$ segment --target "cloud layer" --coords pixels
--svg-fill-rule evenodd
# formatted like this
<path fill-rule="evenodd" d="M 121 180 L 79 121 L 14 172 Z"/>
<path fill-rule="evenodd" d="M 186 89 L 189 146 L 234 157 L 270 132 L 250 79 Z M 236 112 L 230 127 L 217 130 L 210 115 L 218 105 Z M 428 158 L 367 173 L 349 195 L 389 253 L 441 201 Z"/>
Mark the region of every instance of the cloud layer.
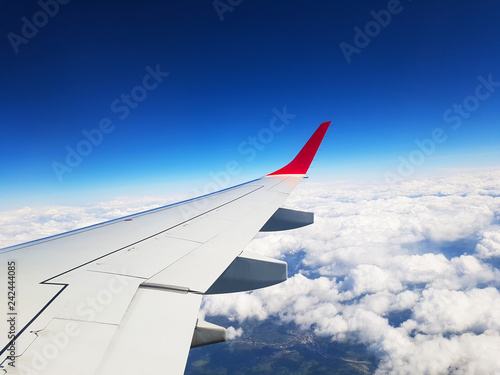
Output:
<path fill-rule="evenodd" d="M 390 186 L 384 184 L 358 185 L 343 183 L 313 184 L 304 182 L 289 200 L 288 206 L 315 212 L 315 225 L 299 230 L 258 236 L 249 246 L 248 250 L 283 259 L 293 259 L 293 254 L 303 254 L 297 272 L 286 283 L 249 293 L 205 297 L 201 316 L 224 315 L 236 322 L 251 318 L 264 319 L 273 316 L 334 340 L 350 340 L 365 344 L 381 359 L 377 373 L 412 374 L 431 373 L 492 374 L 500 369 L 500 271 L 488 261 L 500 256 L 500 240 L 497 222 L 500 216 L 500 173 L 492 172 L 413 181 Z"/>
<path fill-rule="evenodd" d="M 231 339 L 244 335 L 237 323 L 249 318 L 262 320 L 272 317 L 297 324 L 300 328 L 339 341 L 347 340 L 367 345 L 380 359 L 378 373 L 409 374 L 433 373 L 492 374 L 500 368 L 500 271 L 495 267 L 500 257 L 500 171 L 410 181 L 394 185 L 380 183 L 356 184 L 341 182 L 316 184 L 305 180 L 288 200 L 287 206 L 315 212 L 315 225 L 297 230 L 272 234 L 260 234 L 248 245 L 247 250 L 290 261 L 294 273 L 287 282 L 254 292 L 205 297 L 200 316 L 224 315 L 234 322 L 227 335 Z M 117 200 L 84 207 L 57 207 L 25 208 L 0 213 L 0 248 L 164 205 L 169 201 L 151 198 Z"/>

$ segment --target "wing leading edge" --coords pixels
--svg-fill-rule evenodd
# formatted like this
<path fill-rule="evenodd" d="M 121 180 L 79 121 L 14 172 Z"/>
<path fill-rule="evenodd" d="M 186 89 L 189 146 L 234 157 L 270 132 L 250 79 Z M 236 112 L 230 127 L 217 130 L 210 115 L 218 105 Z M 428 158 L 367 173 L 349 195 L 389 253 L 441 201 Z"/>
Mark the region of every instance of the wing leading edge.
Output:
<path fill-rule="evenodd" d="M 258 231 L 292 229 L 313 223 L 312 214 L 281 208 L 282 204 L 307 171 L 330 124 L 326 122 L 320 126 L 293 160 L 286 166 L 262 178 L 205 196 L 44 239 L 0 250 L 1 265 L 13 259 L 19 267 L 16 277 L 18 295 L 14 326 L 4 319 L 0 323 L 1 331 L 14 334 L 1 336 L 0 368 L 11 374 L 113 374 L 160 373 L 179 374 L 183 372 L 190 348 L 221 341 L 225 338 L 223 329 L 196 319 L 203 295 L 251 290 L 286 281 L 286 263 L 242 251 Z M 1 295 L 0 303 L 7 307 L 7 295 Z"/>

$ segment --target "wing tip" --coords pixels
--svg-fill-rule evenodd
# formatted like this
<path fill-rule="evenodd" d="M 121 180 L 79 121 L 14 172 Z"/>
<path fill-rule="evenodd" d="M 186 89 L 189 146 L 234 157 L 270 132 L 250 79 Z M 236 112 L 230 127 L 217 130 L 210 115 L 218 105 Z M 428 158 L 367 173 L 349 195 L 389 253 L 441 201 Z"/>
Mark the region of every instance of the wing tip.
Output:
<path fill-rule="evenodd" d="M 332 121 L 327 121 L 320 124 L 316 130 L 294 159 L 284 167 L 267 175 L 267 176 L 280 175 L 302 175 L 306 174 L 327 131 Z"/>

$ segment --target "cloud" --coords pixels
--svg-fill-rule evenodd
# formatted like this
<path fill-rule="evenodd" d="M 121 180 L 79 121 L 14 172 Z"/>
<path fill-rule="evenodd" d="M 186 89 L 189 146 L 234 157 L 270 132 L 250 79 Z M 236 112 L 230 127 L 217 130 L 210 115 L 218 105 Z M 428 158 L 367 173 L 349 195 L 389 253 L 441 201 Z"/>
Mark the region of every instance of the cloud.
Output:
<path fill-rule="evenodd" d="M 226 328 L 226 339 L 229 340 L 233 340 L 238 337 L 242 337 L 240 336 L 244 333 L 243 332 L 242 328 L 235 329 L 233 326 L 229 326 L 231 327 Z"/>
<path fill-rule="evenodd" d="M 394 292 L 401 291 L 403 287 L 400 281 L 392 273 L 377 266 L 368 264 L 361 264 L 354 268 L 341 284 L 341 289 L 346 291 L 349 295 L 352 298 L 369 293 L 374 293 L 382 291 L 387 291 Z"/>
<path fill-rule="evenodd" d="M 381 360 L 377 373 L 411 374 L 432 373 L 483 374 L 494 373 L 500 366 L 499 352 L 500 348 L 500 271 L 483 260 L 500 256 L 499 226 L 495 224 L 500 214 L 500 172 L 477 173 L 406 182 L 390 186 L 385 184 L 303 183 L 289 199 L 288 206 L 315 212 L 315 225 L 298 230 L 273 234 L 261 234 L 248 245 L 248 250 L 283 259 L 292 259 L 295 254 L 303 254 L 297 272 L 285 283 L 249 293 L 205 297 L 202 311 L 204 315 L 225 315 L 236 321 L 274 317 L 338 341 L 349 340 L 367 345 Z"/>
<path fill-rule="evenodd" d="M 376 374 L 472 374 L 494 374 L 500 367 L 500 359 L 498 355 L 500 348 L 500 333 L 490 331 L 480 335 L 468 333 L 447 338 L 440 335 L 431 336 L 427 335 L 418 335 L 411 339 L 404 335 L 397 332 L 384 336 L 380 345 L 386 355 L 382 356 L 380 364 Z"/>
<path fill-rule="evenodd" d="M 475 249 L 479 258 L 487 259 L 496 257 L 500 257 L 500 226 L 496 225 L 491 227 L 484 231 L 483 231 L 481 240 L 478 243 Z"/>
<path fill-rule="evenodd" d="M 423 333 L 430 334 L 439 334 L 469 332 L 483 333 L 489 330 L 500 332 L 500 294 L 497 289 L 489 287 L 484 289 L 474 289 L 467 291 L 459 291 L 433 288 L 422 291 L 421 299 L 413 310 L 413 315 L 412 319 L 417 323 L 418 330 Z"/>

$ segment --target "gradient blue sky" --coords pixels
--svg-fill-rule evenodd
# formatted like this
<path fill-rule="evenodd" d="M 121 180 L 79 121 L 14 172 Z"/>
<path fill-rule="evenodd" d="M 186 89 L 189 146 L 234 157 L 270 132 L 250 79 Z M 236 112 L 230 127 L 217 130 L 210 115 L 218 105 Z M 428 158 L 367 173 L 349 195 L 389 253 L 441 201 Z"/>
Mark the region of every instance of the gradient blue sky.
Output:
<path fill-rule="evenodd" d="M 291 160 L 319 124 L 330 119 L 333 124 L 309 174 L 317 178 L 348 178 L 354 175 L 384 178 L 385 172 L 397 173 L 401 158 L 408 158 L 417 148 L 415 141 L 430 138 L 435 128 L 442 128 L 446 137 L 417 169 L 499 166 L 500 87 L 491 89 L 489 98 L 480 101 L 455 130 L 442 114 L 475 94 L 479 76 L 500 82 L 499 3 L 494 1 L 402 1 L 389 23 L 348 61 L 339 46 L 343 42 L 354 46 L 355 28 L 363 29 L 375 19 L 371 12 L 388 9 L 388 1 L 243 1 L 219 17 L 212 1 L 70 1 L 66 4 L 15 51 L 9 39 L 9 32 L 22 36 L 23 17 L 32 22 L 41 9 L 36 1 L 10 2 L 2 6 L 0 92 L 0 208 L 50 204 L 68 204 L 137 194 L 150 195 L 201 191 L 211 180 L 210 173 L 224 170 L 228 161 L 235 160 L 241 170 L 229 181 L 231 185 L 269 173 Z M 74 149 L 86 139 L 82 131 L 96 129 L 103 118 L 109 118 L 115 128 L 60 180 L 52 167 L 54 162 L 65 164 L 68 146 Z M 112 103 L 141 84 L 148 66 L 170 74 L 125 116 L 111 110 Z M 276 112 L 286 106 L 287 112 L 295 115 L 250 162 L 248 138 L 266 133 Z"/>

